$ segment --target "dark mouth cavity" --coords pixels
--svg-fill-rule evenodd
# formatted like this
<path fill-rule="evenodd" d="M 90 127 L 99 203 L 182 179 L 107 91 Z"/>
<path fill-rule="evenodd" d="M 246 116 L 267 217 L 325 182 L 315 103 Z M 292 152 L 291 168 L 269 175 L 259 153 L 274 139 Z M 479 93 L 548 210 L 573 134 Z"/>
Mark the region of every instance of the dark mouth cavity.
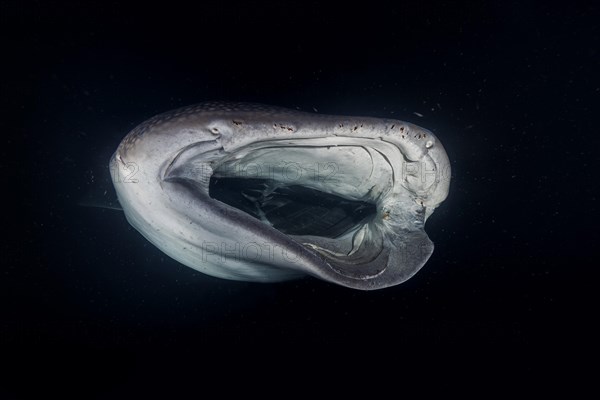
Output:
<path fill-rule="evenodd" d="M 218 177 L 212 176 L 208 187 L 210 197 L 243 211 L 280 231 L 285 234 L 302 236 L 307 235 L 329 238 L 338 238 L 371 220 L 376 213 L 376 205 L 366 202 L 346 199 L 336 195 L 299 185 L 284 185 L 273 180 L 244 178 Z"/>

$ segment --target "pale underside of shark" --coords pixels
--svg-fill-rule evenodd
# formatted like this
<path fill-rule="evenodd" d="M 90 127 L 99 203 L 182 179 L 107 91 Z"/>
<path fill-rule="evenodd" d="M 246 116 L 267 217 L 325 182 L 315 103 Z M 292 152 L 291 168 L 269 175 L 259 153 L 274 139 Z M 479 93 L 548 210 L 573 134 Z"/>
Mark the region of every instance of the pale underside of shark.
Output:
<path fill-rule="evenodd" d="M 124 138 L 110 161 L 115 189 L 128 221 L 155 246 L 179 262 L 203 273 L 221 278 L 247 281 L 276 282 L 309 275 L 348 287 L 367 290 L 388 287 L 406 281 L 426 263 L 434 247 L 424 230 L 425 221 L 447 196 L 450 177 L 450 165 L 445 150 L 433 133 L 418 126 L 397 120 L 362 117 L 327 116 L 259 105 L 232 103 L 203 103 L 158 115 L 138 126 Z"/>

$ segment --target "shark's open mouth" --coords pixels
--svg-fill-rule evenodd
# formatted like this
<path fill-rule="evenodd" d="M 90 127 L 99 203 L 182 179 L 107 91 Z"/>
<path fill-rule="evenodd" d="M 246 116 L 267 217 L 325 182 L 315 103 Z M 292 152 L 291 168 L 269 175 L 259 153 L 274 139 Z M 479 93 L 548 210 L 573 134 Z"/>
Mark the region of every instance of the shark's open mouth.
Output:
<path fill-rule="evenodd" d="M 424 208 L 415 201 L 416 196 L 409 186 L 400 182 L 404 158 L 398 148 L 390 143 L 350 137 L 319 138 L 257 142 L 226 155 L 211 164 L 213 171 L 209 181 L 209 197 L 240 210 L 285 234 L 319 254 L 340 274 L 357 279 L 375 276 L 385 271 L 389 262 L 389 246 L 401 245 L 396 236 L 407 231 L 419 231 L 424 223 Z"/>

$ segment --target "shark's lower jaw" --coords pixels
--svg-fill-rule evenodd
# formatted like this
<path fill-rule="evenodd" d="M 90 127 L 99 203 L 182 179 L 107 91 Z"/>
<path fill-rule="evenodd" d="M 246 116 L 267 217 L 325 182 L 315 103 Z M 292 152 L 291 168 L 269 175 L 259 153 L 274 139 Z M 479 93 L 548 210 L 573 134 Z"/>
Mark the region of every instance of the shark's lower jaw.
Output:
<path fill-rule="evenodd" d="M 132 131 L 123 141 L 112 160 L 113 167 L 122 168 L 134 163 L 139 170 L 139 183 L 135 185 L 114 185 L 129 222 L 162 251 L 184 264 L 207 274 L 223 278 L 250 281 L 274 282 L 309 275 L 344 286 L 367 290 L 393 286 L 410 278 L 426 263 L 434 248 L 424 230 L 425 221 L 448 193 L 449 162 L 443 148 L 431 132 L 400 121 L 314 115 L 264 107 L 200 105 L 158 116 Z"/>

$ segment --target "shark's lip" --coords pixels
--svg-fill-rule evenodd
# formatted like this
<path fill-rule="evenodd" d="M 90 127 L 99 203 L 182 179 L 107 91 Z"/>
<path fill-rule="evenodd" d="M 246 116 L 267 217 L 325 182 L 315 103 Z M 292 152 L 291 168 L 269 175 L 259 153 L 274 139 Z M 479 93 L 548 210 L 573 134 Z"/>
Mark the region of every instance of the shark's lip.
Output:
<path fill-rule="evenodd" d="M 176 151 L 155 159 L 160 162 L 156 178 L 147 177 L 148 187 L 138 187 L 136 193 L 128 192 L 124 199 L 154 196 L 157 192 L 150 188 L 157 180 L 165 200 L 155 203 L 172 217 L 159 219 L 161 209 L 143 209 L 147 201 L 133 201 L 123 208 L 133 225 L 163 251 L 184 264 L 212 275 L 231 279 L 273 281 L 303 273 L 346 286 L 361 289 L 377 289 L 401 283 L 416 273 L 433 252 L 433 245 L 423 230 L 424 222 L 447 192 L 447 182 L 423 182 L 403 173 L 407 162 L 427 162 L 427 168 L 437 168 L 448 159 L 437 139 L 431 134 L 426 143 L 407 141 L 398 144 L 396 139 L 384 133 L 390 129 L 388 123 L 370 119 L 365 126 L 366 133 L 350 135 L 333 134 L 325 128 L 319 136 L 319 117 L 298 113 L 284 114 L 292 128 L 263 135 L 260 130 L 265 128 L 264 115 L 254 124 L 251 113 L 239 119 L 227 111 L 215 121 L 214 116 L 195 123 L 197 130 L 212 133 L 192 142 L 186 139 Z M 350 227 L 347 235 L 340 238 L 330 238 L 316 234 L 286 234 L 267 223 L 260 222 L 253 216 L 211 195 L 211 179 L 229 179 L 227 168 L 242 166 L 258 161 L 275 164 L 288 160 L 317 163 L 330 156 L 345 169 L 340 179 L 325 183 L 312 179 L 303 179 L 298 186 L 338 196 L 345 201 L 369 201 L 376 205 L 373 219 Z M 249 241 L 253 238 L 269 240 L 295 256 L 299 262 L 290 264 L 282 258 L 259 262 L 247 259 L 230 263 L 219 260 L 203 260 L 203 239 L 222 240 L 231 246 L 243 240 Z M 246 139 L 235 144 L 232 134 L 245 134 L 236 130 L 241 120 L 248 130 Z M 176 132 L 177 121 L 165 116 L 169 124 L 169 132 Z M 289 187 L 289 183 L 275 179 L 276 187 Z M 432 146 L 439 153 L 433 158 L 427 156 Z M 260 207 L 270 206 L 270 200 L 259 200 Z M 279 128 L 283 117 L 275 112 Z M 154 123 L 152 130 L 160 130 L 161 125 Z M 271 178 L 260 175 L 252 179 Z M 229 128 L 226 121 L 233 121 Z M 194 247 L 193 255 L 188 246 Z M 206 218 L 214 218 L 211 224 Z"/>

